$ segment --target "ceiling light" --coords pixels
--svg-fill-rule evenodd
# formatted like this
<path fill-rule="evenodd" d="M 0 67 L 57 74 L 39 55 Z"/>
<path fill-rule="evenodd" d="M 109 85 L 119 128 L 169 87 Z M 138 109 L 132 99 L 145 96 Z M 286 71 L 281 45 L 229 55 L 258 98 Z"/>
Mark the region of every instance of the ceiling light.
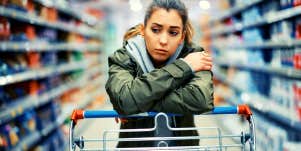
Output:
<path fill-rule="evenodd" d="M 142 5 L 140 0 L 130 0 L 129 2 L 131 10 L 135 12 L 137 12 L 141 10 L 142 10 Z"/>
<path fill-rule="evenodd" d="M 210 9 L 210 3 L 206 0 L 200 0 L 199 5 L 199 6 L 202 10 L 206 10 Z"/>

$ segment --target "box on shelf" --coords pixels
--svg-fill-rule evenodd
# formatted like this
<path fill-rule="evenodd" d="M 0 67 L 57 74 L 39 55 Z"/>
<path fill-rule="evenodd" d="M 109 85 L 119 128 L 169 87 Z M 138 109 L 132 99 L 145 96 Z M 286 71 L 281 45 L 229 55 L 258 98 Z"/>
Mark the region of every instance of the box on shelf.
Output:
<path fill-rule="evenodd" d="M 29 40 L 33 40 L 36 39 L 36 34 L 35 27 L 31 25 L 27 25 L 25 28 L 25 32 L 27 37 Z"/>
<path fill-rule="evenodd" d="M 42 55 L 38 52 L 28 52 L 27 55 L 28 66 L 31 68 L 37 68 L 41 67 L 40 59 L 40 55 Z"/>
<path fill-rule="evenodd" d="M 0 16 L 0 41 L 4 41 L 9 39 L 10 33 L 10 25 L 9 21 L 5 18 Z"/>
<path fill-rule="evenodd" d="M 49 22 L 53 23 L 58 21 L 58 13 L 56 9 L 57 8 L 50 7 L 42 6 L 40 13 L 40 17 L 48 21 Z"/>
<path fill-rule="evenodd" d="M 301 18 L 297 18 L 296 21 L 295 27 L 296 25 L 295 30 L 295 35 L 296 39 L 300 40 L 301 38 Z"/>
<path fill-rule="evenodd" d="M 293 5 L 294 3 L 295 8 L 296 7 L 301 5 L 301 0 L 294 0 Z"/>

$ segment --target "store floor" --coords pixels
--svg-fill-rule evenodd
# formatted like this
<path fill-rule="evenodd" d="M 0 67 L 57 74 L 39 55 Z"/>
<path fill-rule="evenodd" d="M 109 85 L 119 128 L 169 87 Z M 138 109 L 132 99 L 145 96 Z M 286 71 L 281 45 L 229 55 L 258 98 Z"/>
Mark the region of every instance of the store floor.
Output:
<path fill-rule="evenodd" d="M 114 119 L 110 118 L 105 118 L 103 119 L 88 119 L 81 122 L 81 126 L 78 127 L 79 131 L 76 132 L 80 134 L 80 136 L 84 136 L 84 138 L 91 139 L 102 139 L 102 132 L 105 130 L 118 130 L 120 125 L 116 123 Z M 213 127 L 220 126 L 223 121 L 224 117 L 225 116 L 207 115 L 202 115 L 200 116 L 196 116 L 195 120 L 197 127 L 203 127 L 199 131 L 200 136 L 208 137 L 205 139 L 201 139 L 200 142 L 200 146 L 218 146 L 219 142 L 215 137 L 215 139 L 209 138 L 210 136 L 218 136 L 218 131 L 215 129 L 211 129 L 211 127 Z M 84 144 L 86 147 L 95 149 L 98 148 L 102 149 L 102 142 L 92 142 Z M 223 145 L 236 143 L 238 142 L 235 142 L 231 139 L 226 139 L 224 138 L 222 144 L 223 142 Z M 116 142 L 111 142 L 107 141 L 106 144 L 108 148 L 113 148 L 116 146 Z M 101 109 L 105 110 L 109 110 L 112 109 L 112 106 L 108 103 L 104 105 Z M 118 133 L 113 133 L 106 137 L 110 139 L 115 138 L 115 140 L 118 136 Z M 222 134 L 228 134 L 228 130 L 227 132 L 223 127 L 222 130 Z M 241 149 L 234 148 L 230 148 L 231 151 L 239 150 Z M 240 130 L 236 129 L 238 131 L 234 133 L 236 134 L 240 134 Z M 231 127 L 236 128 L 235 124 Z"/>

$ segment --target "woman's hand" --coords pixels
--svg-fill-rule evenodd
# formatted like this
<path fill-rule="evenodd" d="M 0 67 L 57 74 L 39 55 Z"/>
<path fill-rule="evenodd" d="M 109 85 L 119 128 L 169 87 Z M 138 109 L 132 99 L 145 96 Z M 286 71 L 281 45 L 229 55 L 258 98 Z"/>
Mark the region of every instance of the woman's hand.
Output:
<path fill-rule="evenodd" d="M 185 62 L 189 64 L 193 71 L 196 72 L 206 70 L 211 70 L 212 66 L 212 58 L 210 54 L 204 51 L 202 52 L 196 52 L 188 54 L 184 59 Z"/>

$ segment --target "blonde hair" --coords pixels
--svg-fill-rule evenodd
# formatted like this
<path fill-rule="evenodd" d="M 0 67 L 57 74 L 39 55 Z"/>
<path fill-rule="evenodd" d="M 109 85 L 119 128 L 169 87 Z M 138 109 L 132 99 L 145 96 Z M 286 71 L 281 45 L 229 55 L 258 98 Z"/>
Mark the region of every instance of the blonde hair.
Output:
<path fill-rule="evenodd" d="M 136 36 L 137 35 L 141 34 L 142 31 L 144 27 L 143 24 L 139 24 L 129 29 L 125 34 L 123 38 L 124 40 L 125 41 L 131 38 Z"/>
<path fill-rule="evenodd" d="M 188 20 L 185 26 L 184 33 L 185 31 L 185 42 L 190 45 L 192 44 L 192 42 L 194 34 L 194 30 L 192 25 L 190 21 Z"/>

